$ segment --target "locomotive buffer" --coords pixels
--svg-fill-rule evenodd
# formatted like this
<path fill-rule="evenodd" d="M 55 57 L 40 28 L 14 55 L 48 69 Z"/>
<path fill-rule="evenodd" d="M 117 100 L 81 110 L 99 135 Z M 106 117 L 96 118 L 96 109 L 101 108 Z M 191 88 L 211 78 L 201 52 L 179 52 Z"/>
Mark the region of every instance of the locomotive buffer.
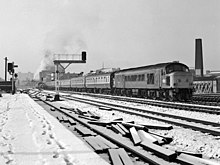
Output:
<path fill-rule="evenodd" d="M 55 93 L 54 101 L 60 101 L 59 88 L 59 71 L 58 67 L 60 66 L 65 70 L 70 64 L 75 63 L 86 63 L 86 52 L 84 51 L 80 54 L 54 54 L 54 62 L 53 60 L 55 67 L 55 89 L 56 95 Z M 61 64 L 68 64 L 65 67 Z"/>

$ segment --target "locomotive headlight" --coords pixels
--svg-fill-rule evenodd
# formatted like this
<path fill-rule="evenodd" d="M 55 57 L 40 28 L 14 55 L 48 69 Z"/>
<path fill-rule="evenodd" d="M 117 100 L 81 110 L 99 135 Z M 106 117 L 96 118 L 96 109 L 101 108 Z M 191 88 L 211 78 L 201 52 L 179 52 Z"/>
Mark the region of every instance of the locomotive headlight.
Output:
<path fill-rule="evenodd" d="M 162 79 L 162 83 L 165 84 L 166 83 L 166 79 Z"/>

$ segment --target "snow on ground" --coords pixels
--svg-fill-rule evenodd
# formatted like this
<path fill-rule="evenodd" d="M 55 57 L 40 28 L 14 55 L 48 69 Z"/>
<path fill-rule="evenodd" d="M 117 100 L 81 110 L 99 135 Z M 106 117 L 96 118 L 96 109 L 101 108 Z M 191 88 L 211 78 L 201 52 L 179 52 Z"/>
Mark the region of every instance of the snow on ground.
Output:
<path fill-rule="evenodd" d="M 8 95 L 10 94 L 4 94 L 0 99 L 0 165 L 28 165 L 32 164 L 37 165 L 94 165 L 100 164 L 105 165 L 109 164 L 107 163 L 96 154 L 89 148 L 79 139 L 69 131 L 53 117 L 49 114 L 40 106 L 31 99 L 30 99 L 28 95 L 22 94 Z"/>
<path fill-rule="evenodd" d="M 164 136 L 173 137 L 173 142 L 169 145 L 164 147 L 168 147 L 171 149 L 185 151 L 187 151 L 195 153 L 199 153 L 203 154 L 204 158 L 211 159 L 216 159 L 212 161 L 216 161 L 220 163 L 220 136 L 214 136 L 202 133 L 201 132 L 174 126 L 174 129 L 170 130 L 150 130 Z M 109 121 L 118 118 L 123 118 L 125 122 L 130 121 L 134 121 L 137 123 L 160 124 L 161 125 L 167 124 L 166 123 L 146 118 L 133 115 L 131 115 L 116 111 L 111 111 L 99 110 L 98 107 L 93 106 L 86 104 L 73 101 L 63 101 L 64 106 L 71 107 L 76 107 L 82 109 L 91 111 L 96 113 L 100 115 L 101 119 Z M 174 110 L 174 114 L 179 115 L 175 113 L 179 110 L 170 109 L 168 109 L 157 107 L 146 105 L 142 106 L 149 110 L 162 111 L 172 111 Z M 219 120 L 219 115 L 211 115 L 207 114 L 207 116 L 205 119 L 212 121 L 213 121 L 213 119 Z M 203 114 L 197 112 L 197 116 L 201 119 L 203 119 Z M 124 103 L 122 104 L 126 104 L 129 106 L 133 105 L 135 103 Z M 112 100 L 108 102 L 117 102 L 118 104 L 118 101 L 112 101 Z M 187 116 L 187 112 L 186 110 L 184 115 Z M 182 114 L 185 111 L 180 110 Z M 199 114 L 201 114 L 201 117 L 199 117 Z"/>

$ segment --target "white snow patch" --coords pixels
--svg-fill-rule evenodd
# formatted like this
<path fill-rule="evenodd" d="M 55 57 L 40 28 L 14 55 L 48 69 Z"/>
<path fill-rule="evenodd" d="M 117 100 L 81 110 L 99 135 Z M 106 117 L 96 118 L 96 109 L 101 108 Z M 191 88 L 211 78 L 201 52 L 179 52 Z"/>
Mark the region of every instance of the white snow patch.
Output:
<path fill-rule="evenodd" d="M 108 163 L 101 158 L 89 148 L 78 138 L 69 131 L 52 116 L 45 111 L 45 110 L 26 95 L 25 94 L 13 95 L 5 94 L 0 100 L 0 164 L 11 164 L 28 165 L 32 164 L 37 165 L 84 165 L 91 164 L 95 165 L 100 164 L 107 165 Z"/>

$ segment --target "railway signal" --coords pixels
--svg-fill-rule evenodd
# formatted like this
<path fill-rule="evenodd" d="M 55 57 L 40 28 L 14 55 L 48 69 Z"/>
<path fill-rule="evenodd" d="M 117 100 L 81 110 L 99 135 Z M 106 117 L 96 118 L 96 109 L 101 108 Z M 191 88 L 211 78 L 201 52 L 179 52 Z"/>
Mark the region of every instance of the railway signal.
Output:
<path fill-rule="evenodd" d="M 82 53 L 82 61 L 86 61 L 86 52 L 84 50 Z"/>
<path fill-rule="evenodd" d="M 14 68 L 19 66 L 17 65 L 15 65 L 14 62 L 10 62 L 12 63 L 8 63 L 8 70 L 9 74 L 12 74 L 10 75 L 14 74 Z"/>
<path fill-rule="evenodd" d="M 54 62 L 53 60 L 55 67 L 56 65 L 55 70 L 55 89 L 56 93 L 54 99 L 54 101 L 58 101 L 60 100 L 59 93 L 59 85 L 60 87 L 59 80 L 59 71 L 58 66 L 60 66 L 65 70 L 70 64 L 75 63 L 86 63 L 86 52 L 84 51 L 83 50 L 81 54 L 54 54 Z M 65 67 L 61 64 L 68 64 Z"/>
<path fill-rule="evenodd" d="M 14 84 L 15 78 L 19 77 L 18 76 L 17 73 L 14 73 L 14 68 L 19 66 L 17 65 L 15 65 L 14 62 L 10 62 L 12 63 L 8 63 L 8 71 L 10 75 L 11 73 L 12 77 L 11 79 L 12 83 L 12 94 L 16 93 L 15 92 L 15 82 Z"/>
<path fill-rule="evenodd" d="M 12 62 L 13 63 L 8 63 L 8 71 L 10 74 L 14 73 L 14 63 Z"/>

